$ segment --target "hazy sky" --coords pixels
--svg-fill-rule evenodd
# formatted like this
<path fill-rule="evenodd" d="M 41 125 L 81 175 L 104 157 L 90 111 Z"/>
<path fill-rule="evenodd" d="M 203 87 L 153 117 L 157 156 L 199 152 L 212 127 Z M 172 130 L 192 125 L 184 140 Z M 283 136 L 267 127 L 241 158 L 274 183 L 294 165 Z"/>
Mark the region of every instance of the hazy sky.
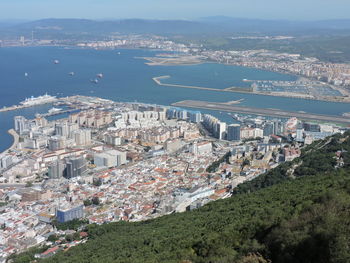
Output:
<path fill-rule="evenodd" d="M 338 18 L 350 18 L 350 0 L 0 0 L 0 19 L 21 19 L 58 18 L 89 18 L 100 19 L 123 18 L 136 18 L 173 19 L 177 18 L 182 19 L 191 19 L 206 16 L 222 15 L 235 17 L 276 19 L 308 20 Z"/>

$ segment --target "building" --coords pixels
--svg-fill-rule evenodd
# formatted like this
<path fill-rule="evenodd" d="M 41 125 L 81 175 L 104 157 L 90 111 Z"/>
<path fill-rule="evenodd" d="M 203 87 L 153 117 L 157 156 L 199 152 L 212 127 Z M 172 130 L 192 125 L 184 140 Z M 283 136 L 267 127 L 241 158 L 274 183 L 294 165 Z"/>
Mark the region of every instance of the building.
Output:
<path fill-rule="evenodd" d="M 65 137 L 67 138 L 69 134 L 68 123 L 66 122 L 60 122 L 55 124 L 55 134 L 61 136 Z"/>
<path fill-rule="evenodd" d="M 21 116 L 15 116 L 14 119 L 14 124 L 15 130 L 17 133 L 22 134 L 27 131 L 29 130 L 29 122 L 25 117 Z"/>
<path fill-rule="evenodd" d="M 85 174 L 87 170 L 87 163 L 86 159 L 82 156 L 81 157 L 77 157 L 67 158 L 66 160 L 66 164 L 65 177 L 69 179 L 69 178 L 73 178 L 79 176 L 81 176 Z"/>
<path fill-rule="evenodd" d="M 285 161 L 291 161 L 300 156 L 301 152 L 300 149 L 292 148 L 285 148 L 283 149 L 284 157 Z"/>
<path fill-rule="evenodd" d="M 50 179 L 58 179 L 62 177 L 63 177 L 65 170 L 66 167 L 65 164 L 60 161 L 56 161 L 52 163 L 51 163 L 48 168 L 48 175 Z"/>
<path fill-rule="evenodd" d="M 221 140 L 225 139 L 226 135 L 226 126 L 227 126 L 225 122 L 218 122 L 216 125 L 216 138 L 220 139 Z"/>
<path fill-rule="evenodd" d="M 241 139 L 249 139 L 254 138 L 255 134 L 255 129 L 253 128 L 247 127 L 243 127 L 245 128 L 241 128 L 240 132 L 241 136 Z"/>
<path fill-rule="evenodd" d="M 66 146 L 66 138 L 62 136 L 56 135 L 57 136 L 52 136 L 49 140 L 48 146 L 49 150 L 54 151 L 65 148 Z"/>
<path fill-rule="evenodd" d="M 263 130 L 263 136 L 269 136 L 273 134 L 274 134 L 274 123 L 265 123 Z"/>
<path fill-rule="evenodd" d="M 196 154 L 202 155 L 207 154 L 212 152 L 212 143 L 207 141 L 203 141 L 205 142 L 199 142 L 201 143 L 194 142 L 191 147 L 190 150 L 193 154 L 198 155 Z"/>
<path fill-rule="evenodd" d="M 107 151 L 100 153 L 94 155 L 94 164 L 98 167 L 116 167 L 126 163 L 126 152 L 123 152 L 115 150 L 110 150 L 108 151 Z"/>
<path fill-rule="evenodd" d="M 254 131 L 254 138 L 263 138 L 263 130 L 259 128 L 255 128 Z"/>
<path fill-rule="evenodd" d="M 105 133 L 104 138 L 105 143 L 111 145 L 116 146 L 121 145 L 122 139 L 121 141 L 121 137 L 114 135 L 110 134 L 106 134 Z"/>
<path fill-rule="evenodd" d="M 227 131 L 227 140 L 232 141 L 239 141 L 240 139 L 240 128 L 241 128 L 239 124 L 232 124 L 228 126 Z"/>
<path fill-rule="evenodd" d="M 86 111 L 74 114 L 69 115 L 69 122 L 72 123 L 76 123 L 80 126 L 82 127 L 93 128 L 100 128 L 106 125 L 111 123 L 113 121 L 111 112 L 108 112 L 96 110 L 89 110 L 91 111 Z"/>
<path fill-rule="evenodd" d="M 190 121 L 194 123 L 200 123 L 202 121 L 202 117 L 201 112 L 197 111 L 195 112 L 190 112 L 189 117 L 190 115 Z"/>
<path fill-rule="evenodd" d="M 273 125 L 274 123 L 274 130 L 273 134 L 276 135 L 281 135 L 283 133 L 284 129 L 283 127 L 284 127 L 282 123 L 280 123 L 282 122 L 278 120 L 274 120 Z"/>
<path fill-rule="evenodd" d="M 84 205 L 82 204 L 79 205 L 71 207 L 62 207 L 57 209 L 56 214 L 57 221 L 60 223 L 64 223 L 70 221 L 74 219 L 78 219 L 84 217 L 84 209 L 83 211 Z"/>
<path fill-rule="evenodd" d="M 169 152 L 170 153 L 177 151 L 183 147 L 183 145 L 181 141 L 181 140 L 176 139 L 174 140 L 168 140 L 164 143 L 164 147 L 165 151 Z"/>
<path fill-rule="evenodd" d="M 316 132 L 320 132 L 321 130 L 320 125 L 315 123 L 304 122 L 303 125 L 303 127 L 305 131 Z"/>
<path fill-rule="evenodd" d="M 91 143 L 91 130 L 89 129 L 80 129 L 72 132 L 72 136 L 76 145 L 79 146 L 83 146 L 90 145 Z"/>

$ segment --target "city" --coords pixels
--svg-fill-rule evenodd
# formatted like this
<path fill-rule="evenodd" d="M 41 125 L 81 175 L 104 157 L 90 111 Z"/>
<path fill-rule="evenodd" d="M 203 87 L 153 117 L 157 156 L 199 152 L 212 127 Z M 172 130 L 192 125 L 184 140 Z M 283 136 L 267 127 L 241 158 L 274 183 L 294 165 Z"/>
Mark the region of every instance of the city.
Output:
<path fill-rule="evenodd" d="M 49 121 L 38 115 L 33 121 L 20 116 L 14 118 L 14 134 L 18 138 L 11 148 L 0 155 L 1 187 L 1 208 L 0 223 L 2 227 L 0 252 L 3 258 L 44 243 L 50 247 L 37 257 L 46 257 L 54 254 L 62 249 L 79 244 L 85 240 L 65 242 L 67 236 L 76 233 L 81 236 L 85 233 L 69 230 L 60 230 L 58 225 L 73 220 L 80 220 L 81 227 L 88 223 L 101 224 L 118 221 L 140 221 L 150 219 L 175 212 L 181 212 L 198 208 L 211 201 L 230 197 L 232 189 L 241 183 L 251 180 L 282 163 L 299 157 L 303 146 L 337 133 L 345 132 L 346 128 L 332 124 L 320 124 L 302 121 L 295 118 L 284 119 L 231 115 L 238 123 L 228 125 L 211 115 L 179 108 L 133 103 L 123 103 L 92 97 L 77 96 L 58 99 L 57 105 L 69 105 L 77 111 L 66 118 Z M 49 241 L 56 235 L 60 242 Z"/>

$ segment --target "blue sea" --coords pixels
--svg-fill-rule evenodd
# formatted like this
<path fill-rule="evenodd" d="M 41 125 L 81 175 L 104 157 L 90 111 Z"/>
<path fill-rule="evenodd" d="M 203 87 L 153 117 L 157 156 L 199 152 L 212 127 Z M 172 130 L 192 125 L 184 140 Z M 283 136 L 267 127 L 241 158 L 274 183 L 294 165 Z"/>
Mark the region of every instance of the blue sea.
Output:
<path fill-rule="evenodd" d="M 28 97 L 42 95 L 46 93 L 57 96 L 65 96 L 77 94 L 102 97 L 118 101 L 134 101 L 164 105 L 169 105 L 174 102 L 190 99 L 213 101 L 227 101 L 243 99 L 242 105 L 260 107 L 334 115 L 339 115 L 350 110 L 350 104 L 325 102 L 234 93 L 229 93 L 158 86 L 151 78 L 168 74 L 172 77 L 163 81 L 168 83 L 218 88 L 222 89 L 233 86 L 245 87 L 250 84 L 242 81 L 243 79 L 262 80 L 296 80 L 295 76 L 255 69 L 211 63 L 187 66 L 147 66 L 145 61 L 136 57 L 152 56 L 164 52 L 145 50 L 113 50 L 71 49 L 60 47 L 17 47 L 15 48 L 0 48 L 0 107 L 16 104 Z M 37 112 L 46 112 L 51 106 L 46 105 L 10 112 L 0 113 L 0 152 L 11 145 L 13 139 L 7 133 L 8 129 L 13 128 L 13 117 L 17 115 L 23 115 L 31 119 Z M 97 73 L 103 73 L 104 77 L 96 84 L 91 83 L 90 79 L 95 79 Z M 214 113 L 226 121 L 230 120 L 227 114 Z M 59 60 L 60 64 L 54 64 L 53 60 Z M 74 76 L 70 76 L 68 72 L 75 72 Z M 27 78 L 24 73 L 28 73 Z"/>

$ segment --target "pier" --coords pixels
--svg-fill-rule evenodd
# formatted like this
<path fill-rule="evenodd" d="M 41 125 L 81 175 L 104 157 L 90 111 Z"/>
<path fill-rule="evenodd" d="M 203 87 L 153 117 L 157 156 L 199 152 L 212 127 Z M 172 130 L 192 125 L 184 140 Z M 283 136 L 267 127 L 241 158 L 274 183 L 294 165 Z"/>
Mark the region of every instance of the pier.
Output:
<path fill-rule="evenodd" d="M 258 108 L 239 106 L 234 105 L 225 103 L 203 101 L 189 100 L 177 102 L 172 104 L 172 106 L 193 108 L 210 110 L 230 112 L 245 114 L 249 114 L 256 115 L 278 117 L 284 118 L 288 118 L 295 117 L 304 120 L 310 120 L 326 122 L 344 124 L 350 126 L 350 118 L 340 116 L 324 115 L 308 113 L 297 112 L 285 111 L 277 109 Z"/>

